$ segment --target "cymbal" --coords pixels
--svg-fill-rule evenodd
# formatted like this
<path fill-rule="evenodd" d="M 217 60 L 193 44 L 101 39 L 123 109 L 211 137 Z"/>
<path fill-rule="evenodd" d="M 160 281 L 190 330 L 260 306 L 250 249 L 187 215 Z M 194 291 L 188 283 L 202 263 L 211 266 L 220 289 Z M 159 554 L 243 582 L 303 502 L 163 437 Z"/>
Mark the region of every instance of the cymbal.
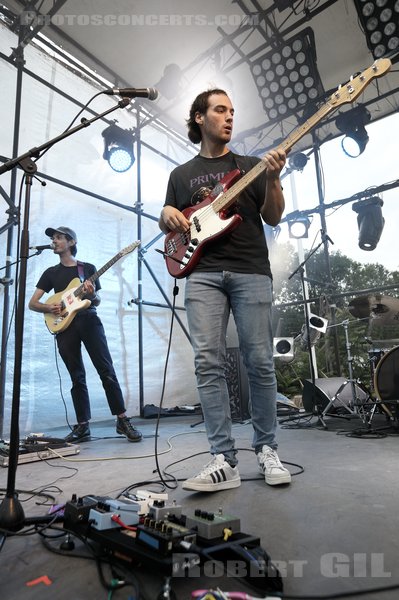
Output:
<path fill-rule="evenodd" d="M 348 306 L 349 311 L 354 317 L 362 319 L 371 318 L 376 325 L 382 325 L 397 322 L 399 323 L 399 299 L 389 296 L 385 296 L 378 294 L 374 294 L 376 295 L 364 296 L 352 299 Z"/>

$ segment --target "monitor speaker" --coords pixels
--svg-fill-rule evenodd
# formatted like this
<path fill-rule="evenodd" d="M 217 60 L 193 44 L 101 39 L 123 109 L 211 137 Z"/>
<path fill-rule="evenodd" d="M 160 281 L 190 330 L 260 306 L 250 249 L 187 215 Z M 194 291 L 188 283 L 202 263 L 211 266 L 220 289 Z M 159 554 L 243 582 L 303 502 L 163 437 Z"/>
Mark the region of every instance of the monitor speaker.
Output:
<path fill-rule="evenodd" d="M 304 381 L 302 400 L 303 406 L 307 412 L 321 411 L 325 410 L 334 397 L 338 394 L 338 397 L 334 401 L 328 412 L 332 414 L 345 411 L 345 407 L 354 406 L 353 401 L 362 404 L 366 402 L 368 398 L 368 394 L 355 383 L 355 400 L 353 397 L 352 385 L 346 378 L 340 377 L 334 377 L 330 378 L 316 378 L 314 384 L 308 379 Z"/>
<path fill-rule="evenodd" d="M 239 348 L 232 348 L 227 348 L 226 361 L 226 379 L 229 393 L 231 416 L 234 421 L 244 421 L 250 418 L 249 407 L 249 387 L 246 369 L 242 360 Z"/>
<path fill-rule="evenodd" d="M 247 374 L 241 355 L 239 348 L 238 336 L 235 322 L 233 316 L 230 315 L 227 328 L 226 339 L 227 352 L 226 353 L 226 379 L 229 393 L 230 401 L 231 416 L 234 421 L 244 421 L 250 418 L 249 405 L 249 386 Z"/>

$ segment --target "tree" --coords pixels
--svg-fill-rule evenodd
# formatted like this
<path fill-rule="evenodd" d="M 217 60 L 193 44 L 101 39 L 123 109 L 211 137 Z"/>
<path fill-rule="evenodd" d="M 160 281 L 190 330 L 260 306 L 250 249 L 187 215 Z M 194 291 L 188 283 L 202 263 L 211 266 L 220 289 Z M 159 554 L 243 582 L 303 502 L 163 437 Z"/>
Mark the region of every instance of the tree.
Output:
<path fill-rule="evenodd" d="M 387 319 L 373 319 L 370 314 L 363 318 L 357 318 L 350 313 L 349 306 L 350 301 L 353 297 L 374 295 L 369 290 L 378 288 L 378 292 L 388 297 L 389 305 L 396 306 L 395 291 L 391 286 L 396 286 L 399 290 L 399 271 L 388 271 L 383 265 L 376 263 L 363 264 L 353 260 L 338 251 L 330 254 L 331 281 L 329 281 L 323 251 L 319 251 L 310 257 L 306 264 L 306 276 L 309 280 L 309 298 L 314 300 L 309 305 L 309 311 L 327 319 L 329 323 L 327 334 L 322 336 L 316 343 L 316 358 L 319 376 L 341 376 L 348 377 L 351 363 L 354 377 L 372 391 L 375 366 L 372 359 L 379 351 L 383 351 L 394 342 L 399 343 L 399 323 L 390 312 Z M 276 370 L 280 393 L 287 395 L 301 392 L 302 380 L 310 378 L 309 356 L 305 346 L 299 343 L 305 320 L 302 288 L 299 275 L 288 280 L 289 275 L 295 270 L 298 264 L 298 256 L 291 244 L 287 243 L 272 248 L 275 298 L 274 329 L 276 337 L 294 337 L 295 358 L 290 364 L 276 360 Z M 332 333 L 336 328 L 341 371 L 336 372 L 332 369 L 333 337 Z M 345 328 L 348 334 L 349 344 L 345 338 Z"/>

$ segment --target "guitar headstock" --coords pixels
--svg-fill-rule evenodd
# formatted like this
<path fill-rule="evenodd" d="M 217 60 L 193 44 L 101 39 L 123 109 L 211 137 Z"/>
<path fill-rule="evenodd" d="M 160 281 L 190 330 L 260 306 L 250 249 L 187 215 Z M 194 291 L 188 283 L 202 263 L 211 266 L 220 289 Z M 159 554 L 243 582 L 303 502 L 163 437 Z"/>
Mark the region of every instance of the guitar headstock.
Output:
<path fill-rule="evenodd" d="M 120 251 L 119 256 L 121 257 L 126 255 L 130 253 L 136 249 L 141 243 L 141 241 L 139 240 L 135 242 L 126 247 Z"/>
<path fill-rule="evenodd" d="M 353 102 L 363 91 L 368 84 L 375 78 L 381 77 L 388 72 L 391 67 L 391 61 L 385 57 L 381 59 L 377 59 L 371 66 L 355 77 L 352 77 L 345 85 L 340 85 L 336 92 L 333 93 L 330 98 L 330 103 L 336 106 L 347 103 Z"/>

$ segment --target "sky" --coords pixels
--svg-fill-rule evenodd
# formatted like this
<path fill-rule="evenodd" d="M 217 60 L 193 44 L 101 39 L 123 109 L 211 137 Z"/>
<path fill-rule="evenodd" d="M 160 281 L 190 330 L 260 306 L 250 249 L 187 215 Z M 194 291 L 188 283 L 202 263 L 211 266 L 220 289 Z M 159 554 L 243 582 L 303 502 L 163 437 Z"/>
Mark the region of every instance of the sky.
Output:
<path fill-rule="evenodd" d="M 325 204 L 348 198 L 371 187 L 379 186 L 399 179 L 399 168 L 397 144 L 397 132 L 399 132 L 399 114 L 395 114 L 367 126 L 369 141 L 362 155 L 356 158 L 347 157 L 341 146 L 341 137 L 323 144 L 320 152 L 324 183 L 324 200 Z M 357 261 L 364 263 L 380 263 L 390 270 L 399 270 L 398 235 L 396 231 L 399 195 L 399 186 L 378 195 L 383 201 L 382 211 L 385 222 L 380 240 L 375 250 L 366 252 L 358 247 L 358 237 L 357 214 L 352 208 L 352 202 L 326 212 L 327 232 L 334 244 L 330 247 L 331 251 L 339 251 Z M 296 200 L 290 181 L 291 176 L 285 177 L 283 181 L 286 203 L 285 216 L 294 210 L 296 201 L 298 210 L 305 210 L 317 208 L 319 199 L 314 161 L 312 156 L 302 172 L 295 171 Z M 314 213 L 309 231 L 309 238 L 302 241 L 305 251 L 320 242 L 321 223 L 319 215 Z M 282 224 L 278 242 L 289 240 L 287 224 Z M 290 240 L 295 246 L 296 240 Z"/>

